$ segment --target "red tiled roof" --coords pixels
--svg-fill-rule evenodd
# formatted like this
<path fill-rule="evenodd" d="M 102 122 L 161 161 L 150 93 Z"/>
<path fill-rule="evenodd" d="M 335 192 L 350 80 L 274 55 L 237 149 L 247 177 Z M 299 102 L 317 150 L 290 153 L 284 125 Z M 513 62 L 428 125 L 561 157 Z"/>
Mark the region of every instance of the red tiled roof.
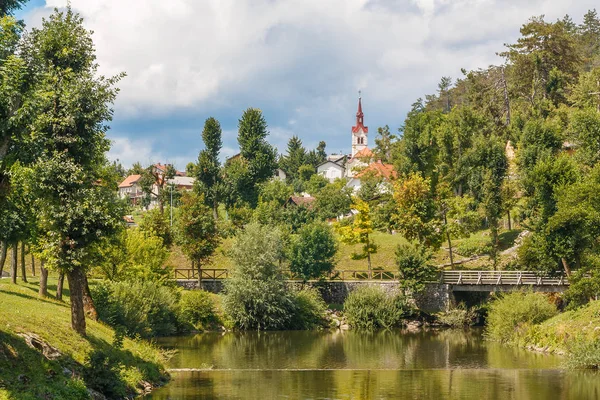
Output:
<path fill-rule="evenodd" d="M 372 158 L 374 154 L 373 153 L 368 147 L 365 147 L 365 148 L 356 153 L 353 158 Z"/>
<path fill-rule="evenodd" d="M 310 206 L 316 199 L 313 197 L 293 196 L 292 196 L 288 199 L 288 203 L 293 203 L 299 206 L 301 205 Z"/>
<path fill-rule="evenodd" d="M 141 177 L 141 175 L 130 175 L 122 182 L 120 183 L 118 187 L 121 188 L 125 188 L 133 186 Z"/>
<path fill-rule="evenodd" d="M 372 172 L 377 176 L 380 176 L 387 179 L 396 178 L 397 174 L 392 164 L 385 164 L 380 161 L 372 163 L 359 173 L 356 177 L 359 177 L 367 173 Z"/>

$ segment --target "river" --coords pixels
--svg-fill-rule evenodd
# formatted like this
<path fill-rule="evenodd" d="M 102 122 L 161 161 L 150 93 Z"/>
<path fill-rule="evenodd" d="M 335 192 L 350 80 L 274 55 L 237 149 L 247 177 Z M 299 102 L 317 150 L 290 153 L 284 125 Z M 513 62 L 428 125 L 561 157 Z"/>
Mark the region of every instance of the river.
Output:
<path fill-rule="evenodd" d="M 600 399 L 600 375 L 590 371 L 566 371 L 560 368 L 561 357 L 541 354 L 484 341 L 480 329 L 466 330 L 446 330 L 411 333 L 396 331 L 384 331 L 369 333 L 350 331 L 323 332 L 301 331 L 229 333 L 208 333 L 184 337 L 161 338 L 157 343 L 168 349 L 178 350 L 168 365 L 173 369 L 171 382 L 144 398 L 149 399 L 421 399 L 520 399 Z"/>

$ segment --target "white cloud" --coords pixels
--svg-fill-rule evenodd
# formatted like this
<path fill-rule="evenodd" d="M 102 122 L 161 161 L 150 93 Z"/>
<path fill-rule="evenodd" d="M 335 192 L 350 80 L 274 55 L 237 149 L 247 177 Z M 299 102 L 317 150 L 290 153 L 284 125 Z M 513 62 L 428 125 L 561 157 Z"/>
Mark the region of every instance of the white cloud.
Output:
<path fill-rule="evenodd" d="M 125 168 L 129 168 L 136 162 L 141 162 L 144 166 L 156 161 L 156 157 L 152 153 L 152 148 L 151 143 L 146 140 L 133 140 L 126 137 L 115 137 L 111 139 L 112 145 L 110 150 L 108 153 L 108 159 L 111 161 L 119 161 Z"/>
<path fill-rule="evenodd" d="M 518 37 L 520 27 L 530 16 L 544 14 L 549 21 L 561 17 L 568 12 L 578 21 L 585 11 L 596 6 L 597 0 L 564 1 L 558 0 L 415 0 L 408 2 L 389 0 L 70 0 L 72 7 L 84 17 L 86 26 L 93 31 L 101 73 L 111 75 L 124 71 L 129 75 L 120 83 L 121 91 L 116 106 L 116 119 L 168 118 L 182 111 L 209 114 L 223 110 L 239 112 L 249 106 L 257 106 L 271 113 L 267 118 L 271 124 L 272 139 L 279 149 L 291 134 L 297 133 L 307 145 L 324 139 L 337 148 L 344 142 L 355 113 L 356 91 L 362 88 L 367 124 L 399 126 L 407 109 L 417 98 L 434 91 L 441 76 L 460 76 L 460 68 L 473 69 L 500 62 L 495 53 L 502 50 L 503 43 L 512 42 Z M 39 26 L 41 16 L 49 14 L 47 8 L 32 11 L 26 19 L 28 26 Z M 224 132 L 224 142 L 229 149 L 235 149 L 235 130 Z M 68 0 L 46 0 L 48 7 L 64 7 Z M 133 156 L 127 151 L 140 151 L 138 147 L 117 153 L 124 158 Z"/>

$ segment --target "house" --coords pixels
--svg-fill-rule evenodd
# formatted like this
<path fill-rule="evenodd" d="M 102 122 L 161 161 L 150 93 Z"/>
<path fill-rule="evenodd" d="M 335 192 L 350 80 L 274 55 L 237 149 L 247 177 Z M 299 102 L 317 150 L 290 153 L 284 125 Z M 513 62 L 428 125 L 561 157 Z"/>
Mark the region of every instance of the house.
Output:
<path fill-rule="evenodd" d="M 285 205 L 286 207 L 291 206 L 300 206 L 308 208 L 312 208 L 316 200 L 314 197 L 305 195 L 306 196 L 290 196 Z"/>
<path fill-rule="evenodd" d="M 277 168 L 275 171 L 273 178 L 275 180 L 285 181 L 287 178 L 287 174 L 281 168 Z"/>
<path fill-rule="evenodd" d="M 397 173 L 392 164 L 386 164 L 379 160 L 371 163 L 369 165 L 349 180 L 346 186 L 348 187 L 352 187 L 354 192 L 358 191 L 362 185 L 362 178 L 368 175 L 372 175 L 381 178 L 382 182 L 379 189 L 381 193 L 388 190 L 388 186 L 383 183 L 385 182 L 389 182 L 397 178 Z"/>
<path fill-rule="evenodd" d="M 158 201 L 155 195 L 168 184 L 174 184 L 177 190 L 192 190 L 196 178 L 191 177 L 187 177 L 185 172 L 179 171 L 175 171 L 175 176 L 171 179 L 165 179 L 165 175 L 168 165 L 157 163 L 152 166 L 152 174 L 156 181 L 151 188 L 150 203 L 146 206 L 150 209 L 158 206 Z M 132 206 L 141 205 L 143 199 L 146 195 L 143 191 L 140 184 L 142 175 L 134 174 L 127 177 L 118 185 L 118 194 L 120 198 L 128 198 Z"/>
<path fill-rule="evenodd" d="M 333 157 L 328 157 L 328 160 L 324 162 L 317 166 L 317 173 L 332 182 L 336 179 L 340 179 L 345 177 L 346 171 L 345 163 L 346 159 L 346 156 L 339 156 L 337 155 Z"/>

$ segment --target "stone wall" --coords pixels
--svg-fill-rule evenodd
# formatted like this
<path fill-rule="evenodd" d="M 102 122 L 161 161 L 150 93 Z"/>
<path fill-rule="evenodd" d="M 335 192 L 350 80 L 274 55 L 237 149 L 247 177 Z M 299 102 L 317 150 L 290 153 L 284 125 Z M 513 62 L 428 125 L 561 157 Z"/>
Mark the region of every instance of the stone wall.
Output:
<path fill-rule="evenodd" d="M 350 292 L 359 287 L 364 286 L 378 286 L 383 288 L 386 292 L 391 293 L 399 290 L 398 286 L 398 282 L 392 281 L 314 281 L 306 283 L 307 286 L 314 287 L 320 292 L 325 302 L 339 304 L 343 303 Z M 449 306 L 453 304 L 454 300 L 453 294 L 449 285 L 433 283 L 427 284 L 425 290 L 413 300 L 416 306 L 421 310 L 432 313 L 447 310 Z M 202 289 L 214 293 L 218 293 L 222 291 L 223 287 L 223 281 L 219 280 L 202 280 Z M 178 285 L 190 290 L 199 288 L 197 280 L 177 280 Z M 303 285 L 299 282 L 289 281 L 288 285 L 295 288 L 299 288 Z"/>

